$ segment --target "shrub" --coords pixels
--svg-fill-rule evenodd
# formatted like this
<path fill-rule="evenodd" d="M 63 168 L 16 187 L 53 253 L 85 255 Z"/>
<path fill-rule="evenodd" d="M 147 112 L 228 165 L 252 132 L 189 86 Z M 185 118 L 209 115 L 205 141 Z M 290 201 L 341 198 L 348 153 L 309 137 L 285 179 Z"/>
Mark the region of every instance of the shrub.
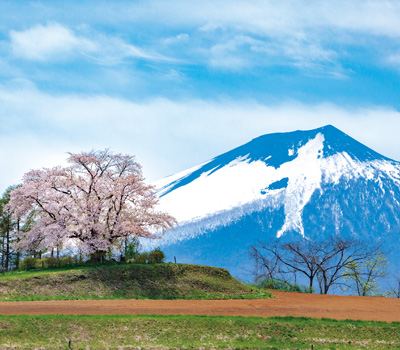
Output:
<path fill-rule="evenodd" d="M 165 256 L 164 252 L 159 249 L 155 249 L 155 250 L 149 253 L 149 263 L 160 263 L 164 262 Z"/>
<path fill-rule="evenodd" d="M 36 267 L 41 268 L 43 268 L 47 267 L 47 258 L 42 258 L 40 259 L 36 259 Z"/>
<path fill-rule="evenodd" d="M 66 266 L 71 265 L 76 263 L 75 259 L 73 257 L 69 256 L 64 256 L 66 257 L 60 258 L 60 266 Z"/>
<path fill-rule="evenodd" d="M 47 266 L 45 267 L 50 268 L 55 268 L 59 266 L 57 258 L 53 257 L 48 257 L 46 263 L 48 264 L 46 264 Z"/>
<path fill-rule="evenodd" d="M 135 256 L 139 253 L 138 251 L 139 245 L 139 241 L 135 238 L 136 239 L 132 239 L 126 246 L 124 251 L 124 255 L 126 260 L 130 260 L 135 259 Z"/>
<path fill-rule="evenodd" d="M 30 257 L 28 257 L 24 259 L 20 262 L 20 269 L 23 270 L 30 270 L 34 269 L 38 267 L 37 265 L 39 261 L 40 260 Z"/>
<path fill-rule="evenodd" d="M 300 286 L 297 284 L 291 284 L 288 282 L 273 278 L 269 277 L 262 279 L 257 282 L 257 286 L 261 288 L 268 289 L 278 290 L 282 291 L 286 291 L 304 293 L 312 293 L 312 291 L 310 291 L 308 287 L 304 286 Z"/>
<path fill-rule="evenodd" d="M 149 253 L 145 252 L 146 253 L 141 253 L 136 255 L 134 259 L 134 262 L 138 264 L 146 264 L 149 260 Z"/>

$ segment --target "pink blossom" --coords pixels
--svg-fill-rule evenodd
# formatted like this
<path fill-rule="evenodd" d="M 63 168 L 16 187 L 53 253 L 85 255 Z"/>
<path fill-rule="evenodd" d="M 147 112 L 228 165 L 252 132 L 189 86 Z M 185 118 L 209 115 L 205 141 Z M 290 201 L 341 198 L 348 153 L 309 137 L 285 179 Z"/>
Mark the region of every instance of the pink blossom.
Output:
<path fill-rule="evenodd" d="M 133 156 L 114 154 L 107 150 L 86 152 L 75 154 L 69 153 L 69 166 L 65 168 L 57 167 L 51 169 L 33 170 L 23 176 L 23 185 L 13 190 L 10 195 L 9 207 L 18 219 L 34 215 L 35 225 L 27 232 L 20 232 L 19 250 L 39 250 L 51 249 L 67 241 L 73 240 L 90 253 L 105 251 L 122 238 L 130 236 L 153 237 L 152 232 L 162 231 L 172 228 L 177 221 L 166 213 L 156 211 L 157 198 L 153 187 L 145 184 L 140 165 L 135 160 Z"/>

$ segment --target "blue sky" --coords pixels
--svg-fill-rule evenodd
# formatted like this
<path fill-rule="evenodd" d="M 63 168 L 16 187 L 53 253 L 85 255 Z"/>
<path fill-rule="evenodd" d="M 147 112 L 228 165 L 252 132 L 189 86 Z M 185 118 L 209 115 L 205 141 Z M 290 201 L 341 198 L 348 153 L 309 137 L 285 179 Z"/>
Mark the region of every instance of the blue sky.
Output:
<path fill-rule="evenodd" d="M 197 164 L 265 133 L 313 128 L 331 123 L 384 155 L 400 160 L 400 2 L 391 0 L 279 1 L 160 0 L 107 2 L 103 1 L 0 1 L 0 159 L 2 163 L 0 190 L 20 181 L 22 174 L 30 169 L 63 164 L 67 152 L 109 148 L 113 151 L 136 155 L 149 182 Z"/>

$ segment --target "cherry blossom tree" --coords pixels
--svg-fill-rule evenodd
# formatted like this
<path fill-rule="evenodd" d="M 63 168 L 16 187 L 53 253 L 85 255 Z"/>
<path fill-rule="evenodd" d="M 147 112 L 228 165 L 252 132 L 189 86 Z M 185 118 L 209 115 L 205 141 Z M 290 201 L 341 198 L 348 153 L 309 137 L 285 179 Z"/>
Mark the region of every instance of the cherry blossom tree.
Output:
<path fill-rule="evenodd" d="M 109 248 L 126 237 L 157 237 L 155 233 L 172 228 L 176 220 L 166 213 L 160 212 L 155 209 L 158 200 L 153 186 L 145 184 L 140 165 L 135 160 L 133 156 L 117 154 L 105 150 L 99 151 L 83 152 L 78 154 L 69 153 L 68 167 L 56 167 L 51 169 L 33 170 L 24 175 L 22 185 L 11 192 L 8 206 L 17 218 L 21 218 L 34 214 L 35 225 L 26 232 L 19 232 L 18 250 L 27 251 L 53 249 L 69 242 L 86 249 L 93 260 L 102 260 Z"/>

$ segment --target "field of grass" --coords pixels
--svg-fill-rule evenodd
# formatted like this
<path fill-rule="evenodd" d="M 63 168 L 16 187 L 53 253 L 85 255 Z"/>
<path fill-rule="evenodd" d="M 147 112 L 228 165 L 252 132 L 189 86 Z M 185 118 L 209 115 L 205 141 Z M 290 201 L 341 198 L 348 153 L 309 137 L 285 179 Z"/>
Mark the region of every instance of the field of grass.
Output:
<path fill-rule="evenodd" d="M 251 317 L 195 316 L 159 316 L 155 315 L 131 316 L 52 316 L 0 316 L 0 347 L 16 349 L 68 349 L 69 341 L 71 349 L 244 349 L 311 349 L 312 344 L 315 350 L 324 349 L 400 349 L 400 323 L 392 323 L 361 321 L 335 321 L 337 320 L 286 317 L 264 318 Z"/>
<path fill-rule="evenodd" d="M 50 270 L 39 270 L 19 272 L 0 276 L 0 300 L 5 301 L 88 299 L 224 299 L 247 298 L 264 298 L 272 296 L 268 292 L 242 284 L 231 276 L 228 271 L 220 268 L 183 264 L 124 264 L 106 266 L 65 268 Z"/>

